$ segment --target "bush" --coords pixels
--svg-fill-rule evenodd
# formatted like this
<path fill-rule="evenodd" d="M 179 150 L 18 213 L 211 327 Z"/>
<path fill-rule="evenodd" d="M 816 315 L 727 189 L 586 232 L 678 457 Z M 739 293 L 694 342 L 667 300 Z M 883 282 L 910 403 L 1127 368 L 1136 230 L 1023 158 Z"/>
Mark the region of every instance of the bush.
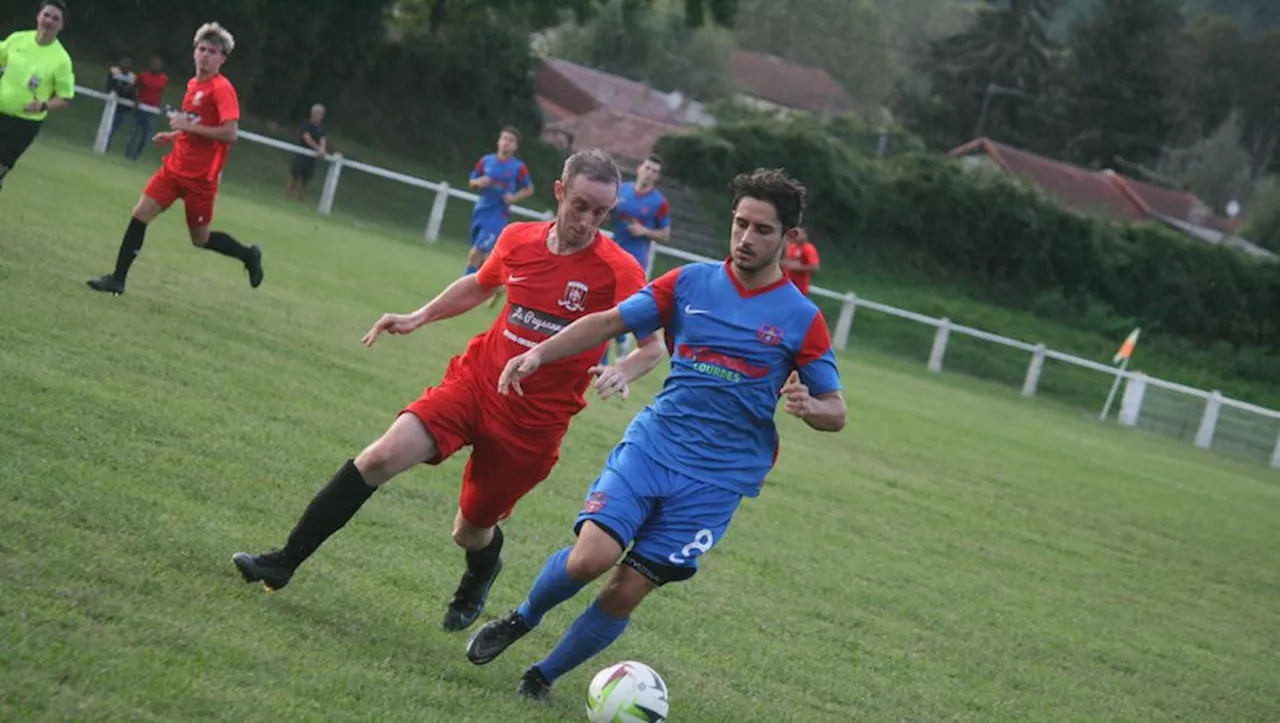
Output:
<path fill-rule="evenodd" d="M 999 173 L 967 171 L 953 160 L 913 153 L 874 162 L 849 147 L 845 126 L 804 119 L 716 127 L 697 134 L 662 138 L 658 150 L 668 161 L 668 172 L 696 186 L 721 189 L 733 174 L 760 166 L 785 167 L 810 187 L 812 203 L 807 222 L 839 250 L 854 251 L 929 279 L 964 284 L 988 300 L 1009 307 L 1032 310 L 1086 327 L 1113 334 L 1133 322 L 1152 332 L 1181 337 L 1205 349 L 1221 341 L 1238 350 L 1249 346 L 1280 352 L 1280 324 L 1273 313 L 1280 301 L 1280 264 L 1256 261 L 1230 250 L 1198 242 L 1156 224 L 1119 225 L 1067 212 L 1033 188 Z M 1280 378 L 1280 366 L 1272 356 L 1271 378 Z"/>

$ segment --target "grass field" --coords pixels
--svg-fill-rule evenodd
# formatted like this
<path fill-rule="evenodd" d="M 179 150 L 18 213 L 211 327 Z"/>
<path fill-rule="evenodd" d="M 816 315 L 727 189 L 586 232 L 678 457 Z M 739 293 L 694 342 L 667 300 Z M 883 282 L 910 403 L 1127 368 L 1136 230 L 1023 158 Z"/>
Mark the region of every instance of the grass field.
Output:
<path fill-rule="evenodd" d="M 343 461 L 385 428 L 400 407 L 437 379 L 450 355 L 495 315 L 484 309 L 367 350 L 358 339 L 381 312 L 414 309 L 457 275 L 462 244 L 423 245 L 417 238 L 310 213 L 232 186 L 219 202 L 217 226 L 265 247 L 266 282 L 252 291 L 236 263 L 189 246 L 177 212 L 154 223 L 124 298 L 100 297 L 83 280 L 110 269 L 129 210 L 150 169 L 95 157 L 80 147 L 42 138 L 0 194 L 0 647 L 0 720 L 579 720 L 590 674 L 611 661 L 633 658 L 655 665 L 671 685 L 672 721 L 1269 721 L 1279 711 L 1280 489 L 1275 472 L 1160 438 L 1101 426 L 1058 405 L 1020 400 L 1015 391 L 856 351 L 842 362 L 852 422 L 841 435 L 821 435 L 784 416 L 782 459 L 760 498 L 747 503 L 696 579 L 653 595 L 612 650 L 560 681 L 547 707 L 524 705 L 513 692 L 521 671 L 548 650 L 598 586 L 551 613 L 543 626 L 490 666 L 474 668 L 462 656 L 465 637 L 442 632 L 438 621 L 463 565 L 448 536 L 463 458 L 408 473 L 381 492 L 301 570 L 290 587 L 272 596 L 240 582 L 228 556 L 278 545 L 309 498 Z M 654 375 L 625 403 L 593 403 L 574 424 L 554 476 L 527 498 L 507 526 L 507 567 L 495 586 L 486 618 L 517 604 L 548 553 L 571 540 L 572 515 L 612 444 L 661 379 Z"/>

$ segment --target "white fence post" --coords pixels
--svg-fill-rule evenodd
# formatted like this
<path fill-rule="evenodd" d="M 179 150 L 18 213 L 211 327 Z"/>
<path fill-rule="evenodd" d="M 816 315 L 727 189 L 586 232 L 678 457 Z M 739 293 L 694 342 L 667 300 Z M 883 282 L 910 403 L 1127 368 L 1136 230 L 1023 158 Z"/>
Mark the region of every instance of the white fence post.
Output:
<path fill-rule="evenodd" d="M 1274 468 L 1280 469 L 1280 435 L 1278 435 L 1276 444 L 1272 454 L 1271 465 Z"/>
<path fill-rule="evenodd" d="M 649 245 L 645 268 L 646 280 L 648 280 L 652 275 L 653 266 L 656 259 L 658 244 L 654 243 L 650 243 Z"/>
<path fill-rule="evenodd" d="M 429 243 L 438 241 L 443 222 L 450 191 L 450 187 L 448 183 L 441 182 L 434 199 L 426 230 L 424 236 Z"/>
<path fill-rule="evenodd" d="M 1037 345 L 1032 355 L 1022 389 L 1022 395 L 1025 397 L 1034 397 L 1037 391 L 1039 381 L 1045 360 L 1046 350 L 1046 346 L 1042 343 Z"/>
<path fill-rule="evenodd" d="M 1119 424 L 1129 427 L 1136 426 L 1139 418 L 1147 386 L 1147 378 L 1145 374 L 1138 372 L 1129 376 L 1122 399 L 1118 419 Z"/>
<path fill-rule="evenodd" d="M 330 162 L 326 175 L 320 199 L 318 205 L 318 212 L 323 215 L 331 214 L 343 165 L 343 157 L 341 153 L 335 153 L 329 158 Z"/>
<path fill-rule="evenodd" d="M 844 298 L 834 333 L 836 347 L 842 351 L 847 349 L 853 320 L 857 305 L 857 296 L 852 292 L 847 292 Z"/>
<path fill-rule="evenodd" d="M 118 104 L 118 98 L 115 92 L 110 92 L 107 97 L 97 131 L 93 147 L 95 153 L 102 154 L 107 151 L 113 122 Z"/>
<path fill-rule="evenodd" d="M 948 318 L 943 318 L 938 325 L 937 330 L 928 363 L 928 369 L 933 372 L 941 372 L 949 336 L 951 322 Z"/>
<path fill-rule="evenodd" d="M 1222 394 L 1215 389 L 1206 401 L 1205 407 L 1195 441 L 1197 447 L 1207 449 L 1211 448 L 1215 430 L 1221 406 Z"/>

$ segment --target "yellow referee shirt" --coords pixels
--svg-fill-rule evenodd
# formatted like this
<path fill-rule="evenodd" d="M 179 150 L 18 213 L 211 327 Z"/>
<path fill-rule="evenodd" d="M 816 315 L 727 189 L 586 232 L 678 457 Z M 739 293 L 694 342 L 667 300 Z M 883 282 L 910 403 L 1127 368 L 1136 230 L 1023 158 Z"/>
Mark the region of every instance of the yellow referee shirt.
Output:
<path fill-rule="evenodd" d="M 37 31 L 16 31 L 0 43 L 0 65 L 5 68 L 0 78 L 0 113 L 34 121 L 43 120 L 47 114 L 46 110 L 28 114 L 23 108 L 33 101 L 46 102 L 55 95 L 68 101 L 74 96 L 75 80 L 71 58 L 59 40 L 43 46 L 36 43 Z"/>

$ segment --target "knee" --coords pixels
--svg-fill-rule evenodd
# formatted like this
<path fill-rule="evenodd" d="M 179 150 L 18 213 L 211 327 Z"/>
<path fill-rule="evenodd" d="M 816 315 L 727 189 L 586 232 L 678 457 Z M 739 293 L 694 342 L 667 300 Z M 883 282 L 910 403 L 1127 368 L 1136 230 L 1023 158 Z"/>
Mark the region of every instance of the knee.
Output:
<path fill-rule="evenodd" d="M 615 565 L 617 561 L 611 550 L 605 550 L 579 545 L 575 545 L 566 564 L 567 573 L 571 579 L 583 583 L 590 582 L 606 572 Z"/>
<path fill-rule="evenodd" d="M 197 229 L 193 229 L 189 229 L 190 239 L 194 246 L 203 248 L 207 245 L 209 238 L 209 230 L 204 228 Z"/>

